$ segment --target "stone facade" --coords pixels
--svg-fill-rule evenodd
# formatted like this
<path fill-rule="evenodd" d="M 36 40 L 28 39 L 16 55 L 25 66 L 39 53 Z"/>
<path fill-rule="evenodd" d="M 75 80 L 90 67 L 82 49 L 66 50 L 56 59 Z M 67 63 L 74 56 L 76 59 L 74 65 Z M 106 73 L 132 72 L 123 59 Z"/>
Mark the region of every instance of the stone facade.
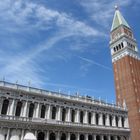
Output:
<path fill-rule="evenodd" d="M 26 133 L 30 133 L 34 134 L 38 140 L 130 140 L 130 131 L 128 121 L 127 113 L 127 109 L 122 107 L 106 103 L 102 101 L 96 100 L 89 97 L 75 96 L 70 96 L 62 94 L 34 88 L 9 83 L 2 81 L 0 83 L 0 140 L 23 140 Z"/>

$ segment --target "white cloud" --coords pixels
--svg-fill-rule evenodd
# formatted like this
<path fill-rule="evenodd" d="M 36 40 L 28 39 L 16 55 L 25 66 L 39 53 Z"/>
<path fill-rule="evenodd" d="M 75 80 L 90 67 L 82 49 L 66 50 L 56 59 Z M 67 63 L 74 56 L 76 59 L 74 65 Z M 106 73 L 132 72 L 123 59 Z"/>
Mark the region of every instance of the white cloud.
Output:
<path fill-rule="evenodd" d="M 127 6 L 128 5 L 132 4 L 133 0 L 125 0 L 116 2 L 111 0 L 108 1 L 104 0 L 81 0 L 79 1 L 80 3 L 88 13 L 91 19 L 97 23 L 101 25 L 100 26 L 106 27 L 110 27 L 112 25 L 108 24 L 111 23 L 111 22 L 113 15 L 114 11 L 114 7 L 117 3 L 119 5 L 121 9 Z M 136 4 L 137 2 L 137 0 L 136 0 Z"/>

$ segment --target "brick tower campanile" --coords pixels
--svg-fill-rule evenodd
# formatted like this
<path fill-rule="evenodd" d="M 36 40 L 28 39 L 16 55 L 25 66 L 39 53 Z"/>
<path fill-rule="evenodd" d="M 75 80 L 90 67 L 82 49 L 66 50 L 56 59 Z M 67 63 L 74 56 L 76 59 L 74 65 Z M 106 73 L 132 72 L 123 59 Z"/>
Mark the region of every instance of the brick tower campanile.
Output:
<path fill-rule="evenodd" d="M 131 139 L 134 140 L 140 140 L 140 59 L 137 44 L 132 31 L 130 27 L 124 18 L 121 14 L 117 7 L 115 13 L 111 30 L 111 37 L 110 46 L 114 71 L 114 76 L 116 91 L 116 101 L 118 105 L 126 106 L 128 110 L 129 123 L 131 131 Z"/>

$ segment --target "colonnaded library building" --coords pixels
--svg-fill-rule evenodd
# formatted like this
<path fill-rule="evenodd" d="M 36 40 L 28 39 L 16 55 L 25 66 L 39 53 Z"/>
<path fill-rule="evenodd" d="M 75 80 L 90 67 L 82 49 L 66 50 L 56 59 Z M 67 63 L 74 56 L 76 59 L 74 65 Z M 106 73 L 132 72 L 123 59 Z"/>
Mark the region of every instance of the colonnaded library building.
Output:
<path fill-rule="evenodd" d="M 135 54 L 131 56 L 136 59 L 140 59 L 137 54 L 138 50 L 130 28 L 126 21 L 122 16 L 118 9 L 116 10 L 111 31 L 111 40 L 110 45 L 111 51 L 115 74 L 115 79 L 117 95 L 117 105 L 109 104 L 99 100 L 93 99 L 89 97 L 78 96 L 71 96 L 49 91 L 10 83 L 4 81 L 0 81 L 0 140 L 25 140 L 29 139 L 34 140 L 34 139 L 41 140 L 129 140 L 132 138 L 131 135 L 128 122 L 128 118 L 134 122 L 129 124 L 132 129 L 133 136 L 137 129 L 134 125 L 135 118 L 132 115 L 132 113 L 129 108 L 131 108 L 131 103 L 130 98 L 125 98 L 128 96 L 122 93 L 122 90 L 120 90 L 121 85 L 117 83 L 121 83 L 124 85 L 120 77 L 124 75 L 117 76 L 121 73 L 118 69 L 120 64 L 116 64 L 119 61 L 124 57 L 133 54 Z M 129 92 L 129 97 L 132 97 L 130 92 L 125 89 L 124 92 Z M 136 108 L 134 108 L 133 112 L 135 116 Z M 137 138 L 133 140 L 138 140 Z M 128 81 L 126 81 L 126 85 Z M 128 108 L 127 110 L 126 105 Z"/>

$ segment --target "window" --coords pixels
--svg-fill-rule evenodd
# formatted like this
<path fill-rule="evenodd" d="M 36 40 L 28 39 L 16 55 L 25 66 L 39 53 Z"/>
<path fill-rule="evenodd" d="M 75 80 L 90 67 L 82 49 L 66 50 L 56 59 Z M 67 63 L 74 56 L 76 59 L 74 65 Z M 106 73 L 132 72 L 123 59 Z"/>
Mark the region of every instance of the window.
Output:
<path fill-rule="evenodd" d="M 22 102 L 20 101 L 18 102 L 17 103 L 15 115 L 16 116 L 20 116 L 22 107 Z"/>
<path fill-rule="evenodd" d="M 72 110 L 71 115 L 71 122 L 75 122 L 75 112 L 76 111 Z"/>
<path fill-rule="evenodd" d="M 45 105 L 42 105 L 41 110 L 41 118 L 45 118 L 45 113 L 46 109 Z"/>
<path fill-rule="evenodd" d="M 34 104 L 32 102 L 29 107 L 29 112 L 28 117 L 32 118 L 33 117 L 34 109 Z"/>
<path fill-rule="evenodd" d="M 80 113 L 80 123 L 83 123 L 84 114 L 82 110 Z"/>
<path fill-rule="evenodd" d="M 66 119 L 66 110 L 67 109 L 63 108 L 62 113 L 62 121 L 65 121 Z"/>
<path fill-rule="evenodd" d="M 103 116 L 103 125 L 106 125 L 106 117 L 104 113 Z"/>
<path fill-rule="evenodd" d="M 99 114 L 96 114 L 95 117 L 96 121 L 96 125 L 99 125 Z"/>
<path fill-rule="evenodd" d="M 88 123 L 91 124 L 91 112 L 89 112 L 88 115 Z"/>
<path fill-rule="evenodd" d="M 53 107 L 52 110 L 52 119 L 56 119 L 56 107 Z"/>
<path fill-rule="evenodd" d="M 5 99 L 3 102 L 1 114 L 6 115 L 8 110 L 9 102 L 9 100 Z"/>

